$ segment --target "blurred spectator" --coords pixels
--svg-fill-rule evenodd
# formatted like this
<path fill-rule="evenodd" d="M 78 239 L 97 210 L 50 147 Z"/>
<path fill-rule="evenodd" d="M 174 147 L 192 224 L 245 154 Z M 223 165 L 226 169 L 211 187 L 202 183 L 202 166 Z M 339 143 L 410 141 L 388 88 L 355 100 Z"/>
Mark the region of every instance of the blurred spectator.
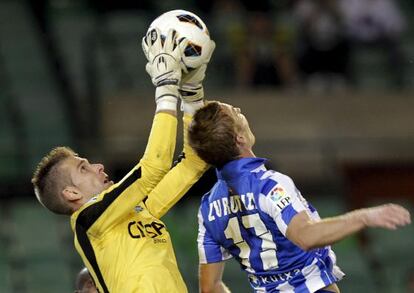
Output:
<path fill-rule="evenodd" d="M 346 27 L 348 34 L 356 46 L 380 46 L 387 51 L 388 64 L 394 81 L 397 86 L 402 86 L 404 82 L 404 59 L 401 46 L 401 37 L 405 27 L 405 21 L 400 10 L 395 1 L 391 0 L 340 0 L 341 6 L 344 16 Z"/>
<path fill-rule="evenodd" d="M 215 51 L 214 61 L 213 61 L 217 68 L 217 73 L 226 84 L 234 81 L 234 79 L 238 80 L 240 78 L 233 77 L 240 72 L 236 69 L 236 56 L 243 54 L 245 45 L 243 45 L 246 41 L 246 35 L 244 19 L 246 12 L 240 2 L 236 0 L 223 0 L 215 2 L 209 21 L 208 26 L 219 49 Z"/>
<path fill-rule="evenodd" d="M 349 34 L 354 40 L 368 43 L 384 39 L 396 39 L 400 38 L 405 25 L 404 20 L 400 11 L 393 0 L 340 0 L 342 10 L 345 17 L 345 23 Z"/>
<path fill-rule="evenodd" d="M 150 10 L 154 10 L 156 5 L 157 4 L 152 2 L 154 1 L 144 0 L 137 1 L 133 0 L 119 0 L 115 1 L 109 0 L 89 0 L 85 2 L 93 9 L 98 13 L 105 13 L 118 10 L 138 10 L 143 9 Z"/>
<path fill-rule="evenodd" d="M 268 12 L 272 9 L 272 5 L 271 0 L 257 0 L 253 1 L 249 0 L 240 0 L 241 4 L 242 2 L 247 11 L 252 12 Z"/>
<path fill-rule="evenodd" d="M 202 11 L 205 13 L 211 13 L 215 9 L 220 6 L 224 3 L 225 4 L 221 7 L 228 6 L 229 3 L 233 3 L 234 5 L 242 7 L 248 11 L 267 11 L 271 10 L 272 6 L 271 0 L 257 0 L 253 1 L 247 0 L 233 0 L 229 1 L 225 0 L 194 0 L 194 4 Z"/>
<path fill-rule="evenodd" d="M 217 1 L 211 16 L 212 22 L 212 27 L 218 37 L 216 41 L 220 47 L 220 52 L 215 56 L 219 71 L 227 81 L 234 82 L 238 87 L 259 86 L 286 86 L 292 84 L 295 80 L 295 73 L 291 47 L 293 38 L 289 35 L 290 31 L 283 26 L 278 24 L 274 16 L 267 11 L 263 11 L 264 7 L 268 7 L 265 1 L 259 1 L 258 3 L 246 5 L 243 1 L 231 0 Z"/>
<path fill-rule="evenodd" d="M 299 24 L 299 36 L 298 65 L 306 86 L 311 89 L 319 90 L 343 88 L 349 81 L 349 62 L 350 52 L 349 43 L 346 37 L 343 17 L 341 13 L 339 4 L 337 0 L 298 0 L 294 8 Z"/>
<path fill-rule="evenodd" d="M 246 75 L 247 78 L 246 83 L 253 86 L 277 86 L 284 87 L 290 85 L 295 81 L 295 72 L 293 64 L 293 60 L 287 49 L 289 39 L 283 37 L 283 31 L 281 27 L 277 26 L 271 16 L 263 12 L 257 12 L 250 15 L 248 22 L 248 39 L 246 56 L 241 56 L 248 64 Z"/>
<path fill-rule="evenodd" d="M 295 69 L 293 59 L 291 54 L 292 50 L 289 50 L 289 44 L 290 38 L 285 33 L 282 27 L 277 27 L 270 15 L 263 12 L 257 12 L 248 15 L 248 26 L 246 30 L 247 37 L 244 46 L 244 50 L 237 56 L 238 64 L 243 65 L 238 70 L 240 69 L 238 83 L 242 86 L 251 86 L 255 87 L 270 86 L 286 87 L 292 85 L 296 79 Z"/>

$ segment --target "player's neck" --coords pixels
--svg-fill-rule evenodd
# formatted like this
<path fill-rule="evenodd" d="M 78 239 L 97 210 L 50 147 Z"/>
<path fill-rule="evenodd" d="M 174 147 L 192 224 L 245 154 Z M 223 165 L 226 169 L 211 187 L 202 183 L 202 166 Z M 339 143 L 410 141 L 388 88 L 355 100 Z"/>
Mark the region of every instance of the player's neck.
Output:
<path fill-rule="evenodd" d="M 240 154 L 240 158 L 252 158 L 256 157 L 251 148 L 247 148 L 249 149 L 242 149 Z"/>

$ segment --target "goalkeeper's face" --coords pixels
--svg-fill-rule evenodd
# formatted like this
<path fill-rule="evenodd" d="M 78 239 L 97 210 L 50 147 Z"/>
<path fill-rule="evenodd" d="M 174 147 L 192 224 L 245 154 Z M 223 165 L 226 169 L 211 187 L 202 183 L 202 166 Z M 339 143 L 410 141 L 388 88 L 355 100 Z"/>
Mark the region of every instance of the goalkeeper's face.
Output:
<path fill-rule="evenodd" d="M 104 167 L 102 164 L 90 163 L 87 159 L 76 156 L 71 156 L 63 162 L 62 168 L 66 169 L 71 181 L 71 186 L 66 187 L 63 193 L 64 193 L 66 199 L 75 203 L 80 206 L 89 201 L 93 197 L 99 194 L 106 189 L 110 187 L 113 183 L 104 171 Z"/>

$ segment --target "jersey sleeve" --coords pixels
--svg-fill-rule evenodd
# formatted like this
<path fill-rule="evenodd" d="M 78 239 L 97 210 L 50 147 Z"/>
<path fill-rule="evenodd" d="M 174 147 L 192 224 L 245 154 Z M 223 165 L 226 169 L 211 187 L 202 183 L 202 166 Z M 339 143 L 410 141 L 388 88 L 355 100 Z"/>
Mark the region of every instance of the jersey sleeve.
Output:
<path fill-rule="evenodd" d="M 209 166 L 200 158 L 196 154 L 194 150 L 188 145 L 187 130 L 192 118 L 189 114 L 184 114 L 183 118 L 184 140 L 183 138 L 184 143 L 183 148 L 184 158 L 168 172 L 158 185 L 151 191 L 145 203 L 148 210 L 155 218 L 160 218 L 176 203 L 184 196 L 187 192 L 200 178 Z"/>
<path fill-rule="evenodd" d="M 87 232 L 91 235 L 97 237 L 111 229 L 115 225 L 140 202 L 144 200 L 153 188 L 162 178 L 171 166 L 176 136 L 176 128 L 177 122 L 175 117 L 169 114 L 159 113 L 155 115 L 151 132 L 145 153 L 141 160 L 122 180 L 92 199 L 72 215 L 72 229 Z"/>
<path fill-rule="evenodd" d="M 262 188 L 259 203 L 262 210 L 272 217 L 282 234 L 286 236 L 287 227 L 295 215 L 302 211 L 309 211 L 308 207 L 302 196 L 290 177 L 276 172 L 268 178 Z"/>
<path fill-rule="evenodd" d="M 145 176 L 145 180 L 146 186 L 151 190 L 155 187 L 171 167 L 175 149 L 177 132 L 177 118 L 171 114 L 163 113 L 157 113 L 154 117 L 152 127 L 144 154 L 140 161 L 143 171 L 143 176 Z"/>
<path fill-rule="evenodd" d="M 232 257 L 230 253 L 218 243 L 214 239 L 204 224 L 204 220 L 202 214 L 202 207 L 201 205 L 198 215 L 198 226 L 199 224 L 197 241 L 198 245 L 199 263 L 204 264 L 220 262 L 228 259 Z"/>

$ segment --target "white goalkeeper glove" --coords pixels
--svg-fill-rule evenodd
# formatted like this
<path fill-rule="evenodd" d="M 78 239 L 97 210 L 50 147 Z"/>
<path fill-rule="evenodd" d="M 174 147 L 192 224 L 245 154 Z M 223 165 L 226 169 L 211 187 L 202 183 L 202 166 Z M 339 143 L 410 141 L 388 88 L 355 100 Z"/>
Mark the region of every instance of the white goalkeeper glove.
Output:
<path fill-rule="evenodd" d="M 206 58 L 201 66 L 188 72 L 184 71 L 182 77 L 179 89 L 181 96 L 182 101 L 181 108 L 183 111 L 192 114 L 204 105 L 204 91 L 202 83 L 205 77 L 205 73 L 207 68 L 208 63 L 210 60 L 215 48 L 215 42 L 210 39 L 211 45 L 206 47 L 210 48 L 210 51 Z"/>
<path fill-rule="evenodd" d="M 171 110 L 176 111 L 177 100 L 179 95 L 178 88 L 181 78 L 181 66 L 180 62 L 182 53 L 188 42 L 185 38 L 178 45 L 176 42 L 176 32 L 170 29 L 164 41 L 161 38 L 161 32 L 157 29 L 152 29 L 142 40 L 142 46 L 144 53 L 149 61 L 146 65 L 146 72 L 150 75 L 152 82 L 156 88 L 155 98 L 157 105 L 157 111 L 164 110 Z"/>

